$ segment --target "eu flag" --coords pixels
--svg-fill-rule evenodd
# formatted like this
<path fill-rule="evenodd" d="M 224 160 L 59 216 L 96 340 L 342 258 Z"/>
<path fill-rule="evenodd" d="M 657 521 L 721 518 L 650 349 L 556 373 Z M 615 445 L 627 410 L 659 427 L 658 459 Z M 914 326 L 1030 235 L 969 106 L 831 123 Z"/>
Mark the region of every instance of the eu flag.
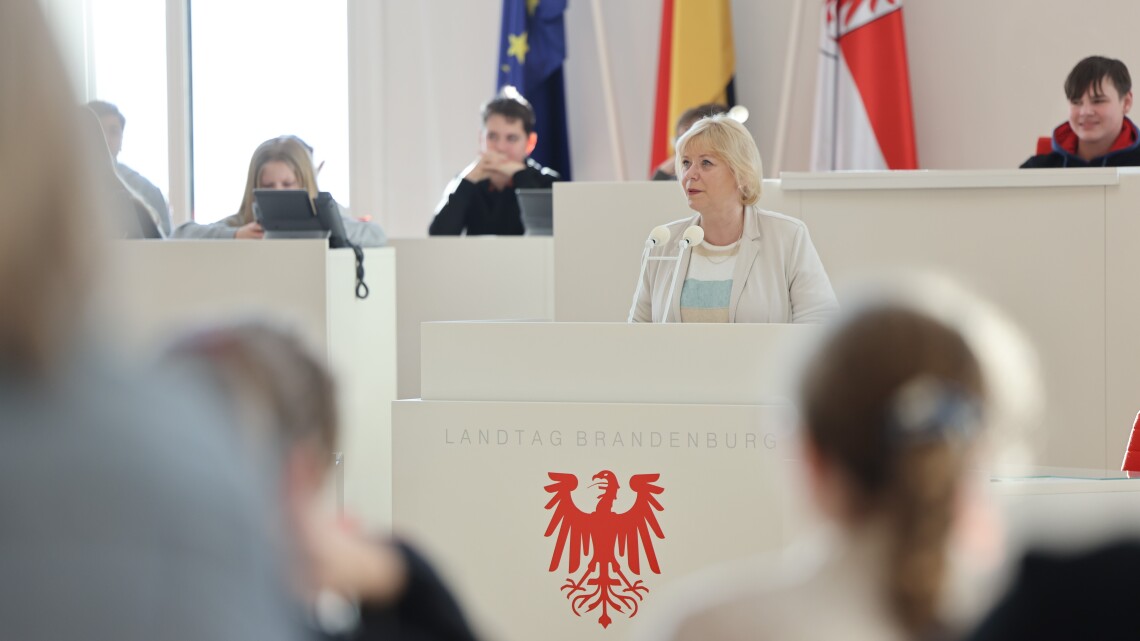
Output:
<path fill-rule="evenodd" d="M 563 72 L 563 65 L 566 55 L 564 16 L 568 0 L 503 0 L 502 24 L 497 88 L 512 84 L 529 101 L 536 114 L 537 145 L 532 155 L 536 161 L 559 172 L 564 180 L 570 180 L 570 160 Z"/>

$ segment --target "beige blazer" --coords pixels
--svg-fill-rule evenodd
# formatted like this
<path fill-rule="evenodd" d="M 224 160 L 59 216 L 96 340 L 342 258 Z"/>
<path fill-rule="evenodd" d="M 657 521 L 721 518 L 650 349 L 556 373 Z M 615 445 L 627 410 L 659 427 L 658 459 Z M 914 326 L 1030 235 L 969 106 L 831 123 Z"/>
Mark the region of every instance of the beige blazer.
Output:
<path fill-rule="evenodd" d="M 744 230 L 734 270 L 729 310 L 729 322 L 746 323 L 817 323 L 830 319 L 838 310 L 838 304 L 824 267 L 811 241 L 805 223 L 795 218 L 749 206 L 745 210 Z M 675 261 L 649 261 L 633 318 L 634 322 L 659 322 L 664 314 Z M 650 254 L 654 257 L 675 257 L 685 229 L 691 225 L 699 225 L 702 217 L 698 215 L 669 223 L 670 239 Z M 680 322 L 680 298 L 690 259 L 690 248 L 682 254 L 676 289 L 667 311 L 667 322 Z"/>

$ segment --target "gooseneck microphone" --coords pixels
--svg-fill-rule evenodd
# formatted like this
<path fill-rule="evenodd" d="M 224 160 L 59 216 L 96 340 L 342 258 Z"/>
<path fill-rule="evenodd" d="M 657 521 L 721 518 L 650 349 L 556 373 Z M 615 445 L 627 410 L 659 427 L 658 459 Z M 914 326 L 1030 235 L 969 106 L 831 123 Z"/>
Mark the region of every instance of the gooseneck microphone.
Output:
<path fill-rule="evenodd" d="M 644 276 L 652 249 L 659 245 L 663 245 L 670 237 L 670 232 L 666 226 L 662 225 L 654 228 L 646 240 L 641 261 L 640 269 L 636 287 L 627 320 L 627 323 L 632 323 L 635 315 L 636 307 L 644 285 Z"/>
<path fill-rule="evenodd" d="M 698 245 L 704 240 L 704 233 L 703 228 L 693 225 L 686 229 L 678 246 L 678 251 L 668 296 L 665 301 L 665 307 L 659 322 L 665 323 L 671 308 L 671 302 L 673 298 L 681 264 L 681 259 L 686 249 L 693 245 Z"/>

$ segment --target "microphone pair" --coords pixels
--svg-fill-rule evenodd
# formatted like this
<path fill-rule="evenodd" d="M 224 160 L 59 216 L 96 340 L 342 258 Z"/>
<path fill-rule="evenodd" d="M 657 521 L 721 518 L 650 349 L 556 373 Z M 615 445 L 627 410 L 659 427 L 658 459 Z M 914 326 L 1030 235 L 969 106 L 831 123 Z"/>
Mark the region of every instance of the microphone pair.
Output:
<path fill-rule="evenodd" d="M 667 256 L 649 257 L 654 248 L 665 243 L 671 238 L 671 234 L 667 226 L 662 225 L 654 228 L 645 242 L 638 279 L 627 321 L 633 322 L 639 298 L 644 286 L 644 277 L 647 266 L 649 260 L 668 260 L 675 261 L 674 269 L 668 296 L 665 302 L 665 310 L 659 322 L 665 323 L 675 290 L 683 254 L 690 246 L 699 245 L 704 240 L 704 229 L 696 225 L 692 225 L 685 229 L 678 244 L 678 250 L 676 256 Z"/>

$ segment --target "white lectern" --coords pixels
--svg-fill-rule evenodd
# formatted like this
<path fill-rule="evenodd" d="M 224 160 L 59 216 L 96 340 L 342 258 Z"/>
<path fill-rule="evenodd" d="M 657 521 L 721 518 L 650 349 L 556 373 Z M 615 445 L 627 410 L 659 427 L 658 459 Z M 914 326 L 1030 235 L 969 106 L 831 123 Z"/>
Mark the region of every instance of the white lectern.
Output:
<path fill-rule="evenodd" d="M 788 461 L 797 455 L 790 439 L 784 352 L 814 339 L 819 327 L 784 325 L 654 325 L 484 322 L 423 324 L 422 399 L 393 403 L 394 526 L 419 544 L 438 563 L 486 636 L 511 640 L 624 638 L 635 618 L 662 604 L 658 596 L 664 584 L 708 565 L 775 548 L 788 540 L 799 500 L 787 490 Z"/>

